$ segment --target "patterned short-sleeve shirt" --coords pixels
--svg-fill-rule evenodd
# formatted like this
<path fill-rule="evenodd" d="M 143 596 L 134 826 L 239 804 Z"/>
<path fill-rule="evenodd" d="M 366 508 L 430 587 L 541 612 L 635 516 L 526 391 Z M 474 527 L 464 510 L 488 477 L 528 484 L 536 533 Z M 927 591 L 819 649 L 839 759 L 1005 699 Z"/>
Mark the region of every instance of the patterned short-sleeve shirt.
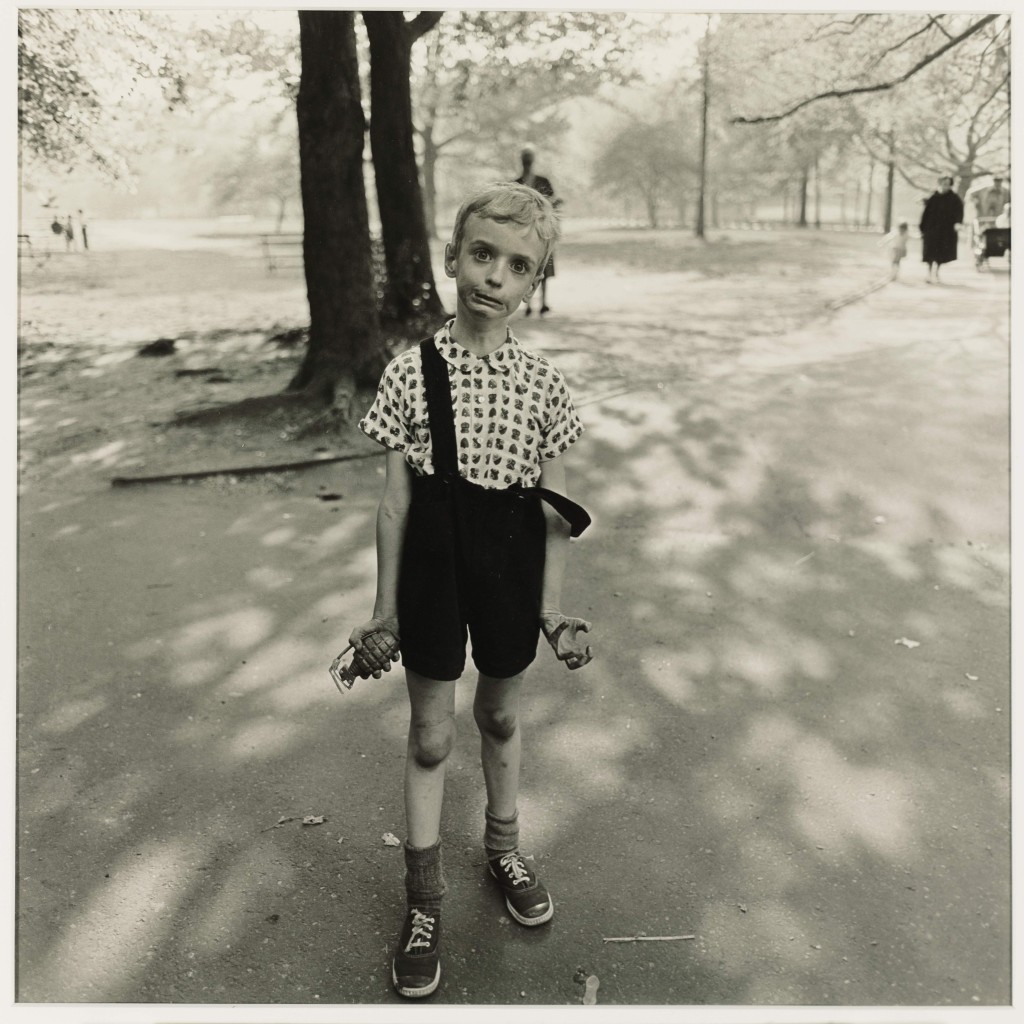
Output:
<path fill-rule="evenodd" d="M 509 330 L 505 343 L 484 358 L 472 354 L 450 336 L 451 320 L 434 335 L 434 343 L 446 362 L 451 386 L 460 476 L 482 486 L 499 490 L 515 484 L 532 487 L 539 481 L 542 462 L 564 453 L 584 431 L 561 373 L 545 359 L 522 348 Z M 384 370 L 373 405 L 359 423 L 360 430 L 370 438 L 405 455 L 408 463 L 420 475 L 433 475 L 431 440 L 419 345 L 395 357 Z"/>

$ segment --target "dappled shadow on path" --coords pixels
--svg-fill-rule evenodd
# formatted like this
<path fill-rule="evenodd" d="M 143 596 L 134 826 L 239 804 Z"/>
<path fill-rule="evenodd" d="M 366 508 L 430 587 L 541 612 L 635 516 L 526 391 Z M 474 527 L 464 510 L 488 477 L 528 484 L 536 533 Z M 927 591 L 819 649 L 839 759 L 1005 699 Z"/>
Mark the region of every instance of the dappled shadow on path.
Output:
<path fill-rule="evenodd" d="M 459 691 L 460 738 L 449 778 L 444 835 L 448 852 L 447 975 L 439 999 L 467 1003 L 578 1003 L 578 968 L 600 976 L 602 1003 L 851 1004 L 1003 1003 L 1008 999 L 1007 584 L 1005 565 L 1004 418 L 976 412 L 976 379 L 936 418 L 941 358 L 891 394 L 877 388 L 921 361 L 899 347 L 813 368 L 739 372 L 713 386 L 686 377 L 591 405 L 573 474 L 574 490 L 595 515 L 595 527 L 575 546 L 565 603 L 595 620 L 600 659 L 572 675 L 540 657 L 524 709 L 523 837 L 555 891 L 559 912 L 551 928 L 513 934 L 493 893 L 481 884 L 482 789 L 466 684 Z M 308 478 L 290 494 L 198 488 L 191 503 L 173 488 L 89 496 L 74 506 L 40 506 L 26 522 L 23 561 L 52 571 L 23 571 L 22 676 L 19 710 L 19 996 L 26 1001 L 392 1002 L 385 966 L 401 904 L 401 853 L 381 842 L 385 831 L 403 835 L 401 780 L 406 715 L 400 676 L 337 695 L 325 667 L 372 600 L 376 468 L 366 464 Z M 692 934 L 668 943 L 604 944 L 603 937 Z M 314 497 L 326 478 L 347 495 L 333 504 Z"/>

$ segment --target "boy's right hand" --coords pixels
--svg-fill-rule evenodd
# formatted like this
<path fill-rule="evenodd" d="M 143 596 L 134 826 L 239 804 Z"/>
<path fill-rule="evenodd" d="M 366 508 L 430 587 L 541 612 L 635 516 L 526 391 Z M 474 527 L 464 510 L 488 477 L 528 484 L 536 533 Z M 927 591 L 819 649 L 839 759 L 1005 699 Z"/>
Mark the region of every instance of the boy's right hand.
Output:
<path fill-rule="evenodd" d="M 399 630 L 397 617 L 375 617 L 355 628 L 350 635 L 349 642 L 354 649 L 353 667 L 358 674 L 364 678 L 371 676 L 379 679 L 384 671 L 390 671 L 391 663 L 399 661 L 400 653 L 398 644 Z M 375 633 L 390 634 L 394 639 L 394 645 L 389 657 L 382 658 L 365 642 L 367 637 Z M 385 642 L 390 646 L 390 637 L 384 636 Z"/>
<path fill-rule="evenodd" d="M 589 663 L 594 657 L 592 646 L 579 633 L 590 633 L 593 624 L 579 617 L 567 616 L 556 610 L 544 610 L 541 616 L 541 627 L 545 638 L 554 651 L 558 660 L 564 662 L 570 670 L 579 669 Z"/>

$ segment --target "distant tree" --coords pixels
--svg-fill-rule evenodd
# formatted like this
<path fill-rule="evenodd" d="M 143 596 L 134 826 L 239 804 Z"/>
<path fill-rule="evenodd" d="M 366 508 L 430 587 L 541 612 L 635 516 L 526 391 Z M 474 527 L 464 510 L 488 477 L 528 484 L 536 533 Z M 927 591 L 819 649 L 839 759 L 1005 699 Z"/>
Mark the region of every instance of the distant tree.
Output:
<path fill-rule="evenodd" d="M 609 12 L 450 11 L 423 41 L 414 66 L 416 123 L 422 156 L 424 197 L 429 231 L 435 230 L 438 168 L 445 161 L 452 170 L 471 159 L 475 179 L 518 172 L 516 160 L 520 146 L 528 140 L 544 150 L 566 127 L 557 110 L 567 99 L 595 94 L 604 84 L 631 82 L 637 73 L 628 61 L 644 30 L 626 14 Z"/>
<path fill-rule="evenodd" d="M 638 200 L 643 203 L 650 228 L 659 228 L 661 211 L 665 204 L 672 202 L 676 193 L 684 187 L 695 188 L 699 182 L 699 166 L 693 155 L 695 148 L 687 145 L 685 129 L 679 120 L 645 123 L 633 120 L 613 135 L 599 154 L 593 170 L 594 185 L 609 194 L 625 200 Z"/>
<path fill-rule="evenodd" d="M 856 103 L 862 121 L 858 139 L 873 158 L 883 160 L 891 142 L 901 177 L 916 188 L 930 190 L 939 174 L 953 173 L 961 197 L 976 176 L 1009 173 L 1010 74 L 1008 21 L 996 20 L 983 27 L 941 61 L 930 66 L 896 92 L 892 103 L 884 104 L 862 100 Z"/>
<path fill-rule="evenodd" d="M 272 135 L 259 133 L 240 141 L 234 161 L 219 166 L 211 183 L 214 202 L 220 207 L 243 203 L 251 207 L 272 204 L 276 220 L 275 230 L 279 232 L 290 205 L 300 198 L 298 145 L 293 123 L 291 132 L 279 132 Z"/>

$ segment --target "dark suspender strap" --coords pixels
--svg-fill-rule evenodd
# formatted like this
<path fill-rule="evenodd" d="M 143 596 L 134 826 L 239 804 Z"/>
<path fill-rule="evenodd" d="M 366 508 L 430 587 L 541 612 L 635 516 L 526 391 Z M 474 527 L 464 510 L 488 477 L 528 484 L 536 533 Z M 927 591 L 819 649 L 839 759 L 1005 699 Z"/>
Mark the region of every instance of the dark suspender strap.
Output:
<path fill-rule="evenodd" d="M 589 514 L 582 506 L 563 495 L 543 487 L 523 488 L 523 493 L 535 493 L 559 513 L 570 525 L 570 536 L 576 538 L 589 526 L 592 520 Z"/>
<path fill-rule="evenodd" d="M 458 476 L 457 447 L 449 377 L 446 362 L 438 351 L 433 338 L 427 338 L 420 342 L 420 348 L 435 473 L 446 476 Z M 559 513 L 570 524 L 570 537 L 578 537 L 591 523 L 591 517 L 582 506 L 563 495 L 543 487 L 519 488 L 522 494 L 535 494 Z"/>
<path fill-rule="evenodd" d="M 451 400 L 450 382 L 446 362 L 438 351 L 433 338 L 427 338 L 420 343 L 420 347 L 435 473 L 446 476 L 458 475 L 457 452 L 453 411 Z"/>

